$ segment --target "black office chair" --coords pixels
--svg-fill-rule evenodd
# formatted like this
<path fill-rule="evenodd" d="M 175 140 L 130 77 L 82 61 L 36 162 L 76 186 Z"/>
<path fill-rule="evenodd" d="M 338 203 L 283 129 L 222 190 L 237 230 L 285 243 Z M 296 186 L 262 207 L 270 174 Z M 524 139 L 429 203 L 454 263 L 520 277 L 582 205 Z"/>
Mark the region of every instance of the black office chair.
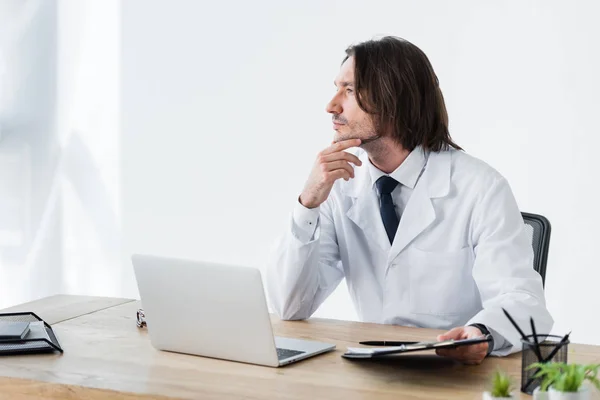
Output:
<path fill-rule="evenodd" d="M 530 234 L 534 255 L 534 269 L 541 275 L 543 284 L 545 287 L 545 280 L 547 260 L 548 256 L 551 231 L 551 225 L 547 218 L 540 215 L 522 212 L 522 216 L 528 233 Z"/>

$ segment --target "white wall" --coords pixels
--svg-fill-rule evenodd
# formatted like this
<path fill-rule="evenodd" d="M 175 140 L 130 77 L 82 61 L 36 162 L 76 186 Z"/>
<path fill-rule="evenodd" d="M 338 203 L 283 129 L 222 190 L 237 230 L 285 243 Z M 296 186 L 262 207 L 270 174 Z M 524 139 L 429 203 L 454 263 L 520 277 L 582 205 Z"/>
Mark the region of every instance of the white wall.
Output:
<path fill-rule="evenodd" d="M 461 1 L 378 1 L 234 2 L 131 0 L 122 3 L 122 182 L 125 294 L 138 295 L 128 259 L 130 252 L 148 252 L 261 267 L 275 237 L 284 227 L 317 152 L 331 141 L 332 133 L 324 107 L 333 92 L 333 81 L 347 45 L 385 33 L 407 38 L 427 53 L 438 75 L 449 108 L 452 136 L 470 153 L 486 160 L 509 179 L 521 209 L 546 215 L 553 226 L 546 290 L 549 307 L 557 322 L 556 332 L 573 329 L 572 340 L 600 344 L 600 321 L 591 310 L 600 277 L 596 249 L 600 222 L 596 202 L 599 162 L 596 153 L 600 144 L 597 114 L 600 104 L 600 57 L 598 49 L 600 30 L 595 20 L 600 8 L 595 1 Z M 343 285 L 317 313 L 322 316 L 352 319 L 356 317 Z"/>
<path fill-rule="evenodd" d="M 33 297 L 53 294 L 61 284 L 62 276 L 58 267 L 62 264 L 61 210 L 56 208 L 49 214 L 47 205 L 52 193 L 52 176 L 58 161 L 58 141 L 55 126 L 56 71 L 57 67 L 56 0 L 7 0 L 0 2 L 0 128 L 1 132 L 0 145 L 0 307 L 29 300 Z"/>
<path fill-rule="evenodd" d="M 121 247 L 120 192 L 120 76 L 121 0 L 58 0 L 58 22 L 57 127 L 61 149 L 59 170 L 61 205 L 63 212 L 62 235 L 64 243 L 62 264 L 59 266 L 63 276 L 61 292 L 66 293 L 112 296 L 122 295 L 121 278 L 123 268 L 120 264 Z"/>
<path fill-rule="evenodd" d="M 0 5 L 0 178 L 0 308 L 59 293 L 102 295 L 121 295 L 122 269 L 120 263 L 119 128 L 119 81 L 120 1 L 115 0 L 1 0 Z"/>

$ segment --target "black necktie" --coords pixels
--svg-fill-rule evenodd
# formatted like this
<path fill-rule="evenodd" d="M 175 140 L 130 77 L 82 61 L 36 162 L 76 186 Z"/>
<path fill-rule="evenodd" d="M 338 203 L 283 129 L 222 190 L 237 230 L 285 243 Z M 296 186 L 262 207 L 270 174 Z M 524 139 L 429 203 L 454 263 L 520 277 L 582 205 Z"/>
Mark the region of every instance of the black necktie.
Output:
<path fill-rule="evenodd" d="M 382 176 L 375 182 L 380 195 L 380 212 L 384 226 L 391 244 L 392 243 L 399 224 L 399 220 L 395 210 L 391 195 L 392 191 L 394 190 L 398 183 L 396 180 L 388 176 Z"/>

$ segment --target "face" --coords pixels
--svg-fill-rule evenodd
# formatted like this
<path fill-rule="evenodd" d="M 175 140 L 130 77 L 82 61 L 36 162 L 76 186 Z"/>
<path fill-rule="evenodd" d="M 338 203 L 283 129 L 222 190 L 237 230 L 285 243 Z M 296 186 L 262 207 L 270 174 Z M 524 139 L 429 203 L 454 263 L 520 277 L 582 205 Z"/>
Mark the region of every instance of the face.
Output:
<path fill-rule="evenodd" d="M 336 93 L 326 107 L 326 111 L 332 115 L 333 128 L 336 132 L 334 136 L 334 142 L 350 139 L 361 139 L 364 144 L 380 138 L 375 129 L 371 117 L 359 107 L 357 103 L 354 82 L 354 58 L 350 57 L 343 64 L 335 81 Z"/>

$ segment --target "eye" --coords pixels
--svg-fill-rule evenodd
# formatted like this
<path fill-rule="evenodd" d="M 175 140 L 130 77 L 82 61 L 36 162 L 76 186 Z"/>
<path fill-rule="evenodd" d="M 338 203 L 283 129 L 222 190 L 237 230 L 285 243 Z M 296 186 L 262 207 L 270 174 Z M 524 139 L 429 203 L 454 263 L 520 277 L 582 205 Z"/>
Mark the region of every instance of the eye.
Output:
<path fill-rule="evenodd" d="M 350 94 L 354 93 L 353 89 L 349 88 L 347 88 L 346 91 L 349 95 Z"/>

